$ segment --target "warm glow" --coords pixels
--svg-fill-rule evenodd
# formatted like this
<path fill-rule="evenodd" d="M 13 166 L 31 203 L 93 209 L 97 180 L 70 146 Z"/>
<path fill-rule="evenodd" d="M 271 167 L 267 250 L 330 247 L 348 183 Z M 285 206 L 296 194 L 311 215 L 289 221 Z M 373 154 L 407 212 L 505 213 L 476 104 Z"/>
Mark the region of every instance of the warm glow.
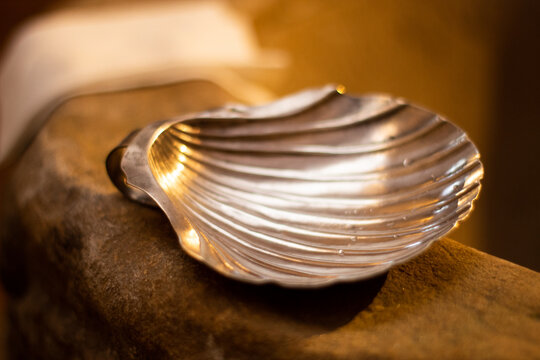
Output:
<path fill-rule="evenodd" d="M 174 170 L 165 174 L 162 175 L 162 179 L 163 185 L 167 188 L 173 188 L 178 185 L 178 178 L 180 174 L 184 169 L 184 165 L 181 163 L 177 163 Z"/>
<path fill-rule="evenodd" d="M 336 87 L 336 91 L 340 94 L 344 94 L 346 91 L 346 87 L 343 85 L 341 84 Z"/>
<path fill-rule="evenodd" d="M 194 229 L 190 229 L 190 230 L 185 232 L 181 237 L 182 243 L 186 249 L 190 250 L 194 252 L 199 253 L 200 251 L 200 241 L 199 237 L 197 233 Z"/>
<path fill-rule="evenodd" d="M 180 150 L 182 153 L 186 153 L 188 149 L 186 145 L 182 145 L 180 146 Z"/>

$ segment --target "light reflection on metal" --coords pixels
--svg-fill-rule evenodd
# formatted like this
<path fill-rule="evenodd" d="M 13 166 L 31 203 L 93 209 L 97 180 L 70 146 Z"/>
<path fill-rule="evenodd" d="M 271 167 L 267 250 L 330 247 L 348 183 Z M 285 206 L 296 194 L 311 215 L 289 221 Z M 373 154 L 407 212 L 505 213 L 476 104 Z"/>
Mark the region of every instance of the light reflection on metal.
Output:
<path fill-rule="evenodd" d="M 180 236 L 182 240 L 184 246 L 188 248 L 192 252 L 199 253 L 200 249 L 200 241 L 199 237 L 197 233 L 194 229 L 191 229 L 185 232 Z"/>
<path fill-rule="evenodd" d="M 106 166 L 115 185 L 131 199 L 161 207 L 171 222 L 185 251 L 227 276 L 254 283 L 272 282 L 291 287 L 316 287 L 336 282 L 363 279 L 385 271 L 392 265 L 403 262 L 420 253 L 433 241 L 446 234 L 468 215 L 479 192 L 483 169 L 477 149 L 460 129 L 431 112 L 411 105 L 401 99 L 378 95 L 358 97 L 343 95 L 344 87 L 327 87 L 302 92 L 263 106 L 229 105 L 219 109 L 152 124 L 132 135 L 109 155 Z"/>

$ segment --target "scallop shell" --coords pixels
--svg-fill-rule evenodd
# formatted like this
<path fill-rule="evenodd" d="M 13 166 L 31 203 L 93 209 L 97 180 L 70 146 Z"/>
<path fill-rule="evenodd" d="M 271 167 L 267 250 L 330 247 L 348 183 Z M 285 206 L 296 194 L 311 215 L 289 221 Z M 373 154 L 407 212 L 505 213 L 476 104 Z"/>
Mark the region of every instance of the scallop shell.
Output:
<path fill-rule="evenodd" d="M 453 228 L 471 212 L 473 200 L 479 195 L 483 170 L 477 149 L 462 130 L 434 113 L 409 104 L 401 99 L 380 95 L 354 97 L 346 95 L 332 86 L 300 92 L 263 106 L 230 105 L 219 109 L 152 124 L 130 136 L 108 156 L 107 167 L 112 180 L 127 196 L 142 203 L 157 205 L 164 211 L 178 235 L 181 246 L 190 255 L 226 276 L 253 283 L 271 282 L 290 287 L 316 287 L 336 282 L 363 279 L 386 271 L 392 266 L 412 258 Z"/>

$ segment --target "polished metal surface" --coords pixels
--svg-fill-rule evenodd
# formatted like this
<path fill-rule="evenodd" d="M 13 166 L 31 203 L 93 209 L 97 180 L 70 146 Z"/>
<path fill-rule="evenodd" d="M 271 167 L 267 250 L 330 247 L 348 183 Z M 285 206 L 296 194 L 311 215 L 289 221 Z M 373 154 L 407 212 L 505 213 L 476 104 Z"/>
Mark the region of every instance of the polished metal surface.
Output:
<path fill-rule="evenodd" d="M 352 97 L 331 86 L 301 92 L 266 105 L 254 107 L 235 105 L 152 124 L 130 136 L 108 156 L 107 167 L 112 180 L 125 195 L 142 203 L 159 206 L 169 218 L 185 251 L 224 275 L 253 283 L 271 282 L 290 287 L 313 287 L 371 277 L 416 255 L 453 228 L 470 213 L 473 201 L 480 191 L 483 169 L 478 151 L 463 131 L 434 113 L 409 104 L 404 100 L 380 95 Z"/>

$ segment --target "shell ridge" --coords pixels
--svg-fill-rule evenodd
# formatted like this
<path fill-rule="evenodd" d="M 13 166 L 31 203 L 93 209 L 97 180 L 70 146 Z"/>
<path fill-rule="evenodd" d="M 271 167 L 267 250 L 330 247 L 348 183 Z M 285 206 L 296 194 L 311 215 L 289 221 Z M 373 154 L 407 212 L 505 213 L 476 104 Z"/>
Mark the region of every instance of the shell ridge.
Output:
<path fill-rule="evenodd" d="M 231 105 L 154 124 L 142 130 L 127 146 L 124 157 L 134 156 L 126 161 L 125 182 L 148 194 L 167 214 L 186 252 L 227 276 L 255 283 L 273 282 L 286 286 L 319 286 L 369 277 L 416 255 L 438 238 L 446 234 L 470 214 L 481 187 L 483 168 L 478 150 L 462 130 L 437 114 L 395 98 L 377 95 L 358 97 L 340 95 L 334 88 L 329 86 L 294 94 L 276 102 L 255 107 Z"/>

